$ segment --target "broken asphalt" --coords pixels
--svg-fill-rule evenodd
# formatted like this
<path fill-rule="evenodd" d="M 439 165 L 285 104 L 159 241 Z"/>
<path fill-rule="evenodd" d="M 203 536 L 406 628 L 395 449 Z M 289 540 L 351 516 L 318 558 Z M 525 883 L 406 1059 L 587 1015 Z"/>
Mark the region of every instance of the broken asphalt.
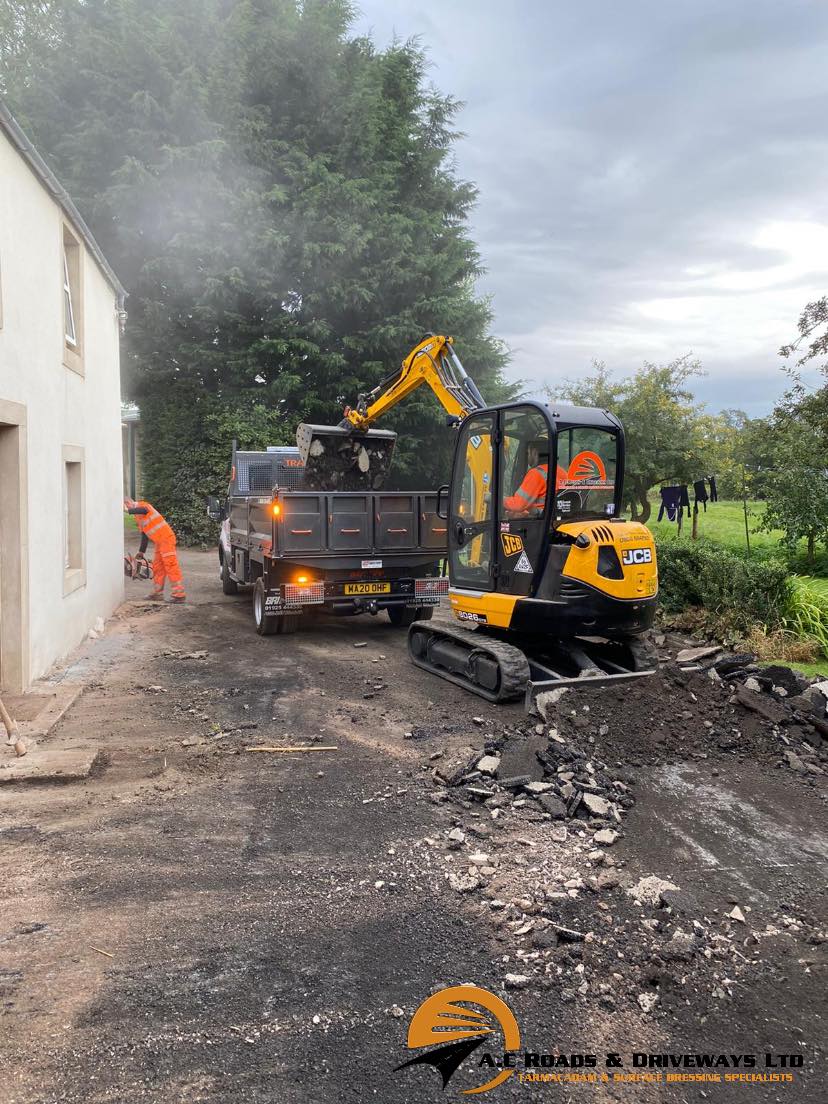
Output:
<path fill-rule="evenodd" d="M 791 1084 L 765 1084 L 763 1098 L 813 1101 L 824 1091 L 826 915 L 825 741 L 772 687 L 674 666 L 665 641 L 665 674 L 652 686 L 569 692 L 538 718 L 526 718 L 522 706 L 492 707 L 408 663 L 404 635 L 381 618 L 311 620 L 296 636 L 261 638 L 254 633 L 248 598 L 221 595 L 214 553 L 183 553 L 191 600 L 185 607 L 144 605 L 138 583 L 102 638 L 88 642 L 60 674 L 87 687 L 34 753 L 86 747 L 95 761 L 87 778 L 69 783 L 13 783 L 0 787 L 0 1009 L 0 1098 L 4 1104 L 203 1101 L 232 1102 L 435 1101 L 481 1082 L 473 1057 L 443 1091 L 437 1070 L 425 1065 L 404 1069 L 407 1026 L 416 1007 L 439 986 L 473 982 L 506 998 L 518 1019 L 525 1049 L 565 1056 L 608 1052 L 750 1054 L 803 1055 Z M 735 1083 L 529 1085 L 514 1078 L 492 1094 L 507 1101 L 533 1089 L 561 1100 L 742 1100 L 747 1086 Z M 247 752 L 250 745 L 337 747 L 292 755 Z"/>

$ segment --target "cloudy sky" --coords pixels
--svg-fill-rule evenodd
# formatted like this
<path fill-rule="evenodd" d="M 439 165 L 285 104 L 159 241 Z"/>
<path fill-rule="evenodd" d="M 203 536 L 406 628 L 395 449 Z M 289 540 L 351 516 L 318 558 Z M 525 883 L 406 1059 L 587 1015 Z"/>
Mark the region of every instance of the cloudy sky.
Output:
<path fill-rule="evenodd" d="M 481 190 L 472 226 L 488 271 L 479 286 L 494 299 L 495 331 L 513 348 L 512 374 L 528 382 L 530 389 L 587 371 L 594 357 L 623 372 L 645 360 L 664 361 L 691 350 L 709 373 L 696 390 L 715 409 L 737 406 L 755 415 L 766 413 L 787 385 L 775 350 L 795 334 L 798 312 L 806 302 L 828 292 L 828 2 L 824 0 L 395 0 L 359 0 L 358 32 L 370 32 L 379 46 L 418 35 L 432 60 L 431 79 L 437 88 L 466 102 L 457 122 L 466 135 L 457 148 L 457 171 Z"/>

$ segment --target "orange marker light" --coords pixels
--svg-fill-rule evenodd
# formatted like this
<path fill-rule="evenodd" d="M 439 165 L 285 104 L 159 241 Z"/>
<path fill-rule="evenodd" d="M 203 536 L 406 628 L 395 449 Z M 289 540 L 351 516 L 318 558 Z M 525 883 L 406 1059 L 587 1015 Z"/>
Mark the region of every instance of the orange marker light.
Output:
<path fill-rule="evenodd" d="M 309 578 L 305 575 L 301 575 L 297 577 L 297 583 L 302 584 L 306 584 L 309 582 Z"/>
<path fill-rule="evenodd" d="M 274 517 L 278 517 L 281 513 L 281 507 L 279 503 L 273 503 L 272 508 L 272 513 Z"/>

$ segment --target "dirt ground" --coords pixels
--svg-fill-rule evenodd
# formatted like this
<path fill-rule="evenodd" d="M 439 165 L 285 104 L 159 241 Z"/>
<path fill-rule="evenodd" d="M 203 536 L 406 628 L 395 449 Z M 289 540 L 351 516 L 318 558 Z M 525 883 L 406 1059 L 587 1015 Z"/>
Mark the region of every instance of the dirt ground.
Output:
<path fill-rule="evenodd" d="M 183 554 L 190 604 L 158 607 L 139 600 L 147 584 L 130 584 L 130 598 L 99 640 L 87 641 L 64 672 L 89 686 L 42 746 L 99 748 L 94 774 L 84 782 L 0 786 L 0 1101 L 4 1104 L 175 1102 L 423 1102 L 452 1097 L 483 1081 L 475 1054 L 442 1091 L 439 1073 L 427 1065 L 404 1069 L 408 1022 L 419 1003 L 440 986 L 472 982 L 506 998 L 520 1025 L 523 1050 L 563 1056 L 597 1055 L 597 1082 L 527 1082 L 514 1075 L 490 1099 L 623 1100 L 717 1101 L 826 1099 L 826 871 L 828 867 L 824 757 L 813 756 L 811 772 L 787 770 L 778 750 L 709 678 L 687 685 L 661 682 L 663 697 L 640 688 L 572 692 L 543 726 L 519 706 L 493 707 L 409 664 L 404 635 L 383 618 L 313 619 L 295 636 L 258 638 L 246 596 L 222 596 L 214 553 Z M 514 775 L 532 774 L 556 723 L 569 750 L 580 739 L 589 768 L 619 795 L 618 841 L 598 848 L 590 819 L 558 820 L 524 797 L 492 804 L 442 783 L 434 772 L 467 747 L 478 757 L 495 745 Z M 600 1079 L 611 1051 L 634 1073 L 632 1054 L 754 1056 L 762 1082 L 722 1082 L 624 1083 Z M 250 745 L 335 746 L 297 755 L 248 753 Z M 641 882 L 652 875 L 676 888 L 647 901 Z M 802 1056 L 791 1082 L 768 1079 L 788 1072 L 781 1055 Z"/>

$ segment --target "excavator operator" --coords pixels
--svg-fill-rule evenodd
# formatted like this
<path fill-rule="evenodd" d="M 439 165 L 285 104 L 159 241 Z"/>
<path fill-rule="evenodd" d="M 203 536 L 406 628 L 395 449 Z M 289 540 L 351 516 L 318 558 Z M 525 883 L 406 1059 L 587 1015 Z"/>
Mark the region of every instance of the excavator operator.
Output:
<path fill-rule="evenodd" d="M 155 552 L 152 564 L 154 588 L 149 600 L 163 601 L 166 577 L 170 579 L 173 603 L 182 603 L 186 601 L 186 597 L 181 569 L 176 554 L 176 538 L 173 530 L 160 513 L 148 502 L 124 497 L 124 510 L 134 518 L 141 533 L 141 540 L 138 557 L 143 558 L 150 540 L 155 544 Z"/>
<path fill-rule="evenodd" d="M 515 493 L 504 498 L 504 509 L 512 516 L 537 516 L 543 512 L 547 492 L 548 478 L 548 443 L 535 441 L 527 445 L 527 457 L 528 469 L 520 486 Z"/>

